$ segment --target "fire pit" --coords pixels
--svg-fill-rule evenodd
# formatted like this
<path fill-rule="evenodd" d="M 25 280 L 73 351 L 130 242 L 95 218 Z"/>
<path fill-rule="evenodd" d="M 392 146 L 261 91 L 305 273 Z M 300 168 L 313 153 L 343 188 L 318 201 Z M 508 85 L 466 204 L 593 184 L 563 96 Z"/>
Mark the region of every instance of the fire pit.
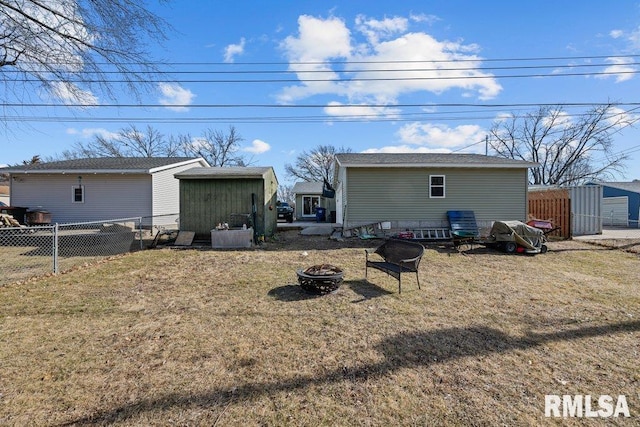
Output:
<path fill-rule="evenodd" d="M 305 291 L 323 295 L 334 291 L 338 289 L 343 280 L 343 270 L 338 267 L 329 264 L 313 265 L 305 270 L 297 270 L 298 281 L 300 285 Z"/>

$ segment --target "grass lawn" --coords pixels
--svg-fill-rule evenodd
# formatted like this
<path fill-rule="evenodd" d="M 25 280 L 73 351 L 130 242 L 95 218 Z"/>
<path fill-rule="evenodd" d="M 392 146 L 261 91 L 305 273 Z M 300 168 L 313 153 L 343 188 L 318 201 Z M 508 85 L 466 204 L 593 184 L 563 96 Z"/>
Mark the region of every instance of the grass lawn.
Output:
<path fill-rule="evenodd" d="M 421 291 L 412 275 L 403 276 L 403 293 L 397 294 L 397 281 L 376 270 L 369 270 L 369 282 L 364 280 L 364 247 L 374 247 L 379 241 L 333 242 L 321 237 L 297 237 L 289 231 L 263 249 L 241 251 L 179 250 L 162 249 L 136 252 L 53 277 L 0 287 L 0 425 L 293 425 L 297 426 L 480 425 L 557 425 L 561 420 L 544 418 L 545 395 L 625 395 L 633 418 L 564 420 L 569 425 L 638 425 L 640 421 L 640 262 L 639 255 L 573 241 L 550 243 L 550 253 L 534 256 L 508 255 L 482 248 L 460 254 L 447 247 L 428 246 L 420 267 Z M 322 263 L 331 263 L 345 269 L 345 281 L 337 292 L 317 298 L 303 292 L 297 284 L 295 270 Z"/>

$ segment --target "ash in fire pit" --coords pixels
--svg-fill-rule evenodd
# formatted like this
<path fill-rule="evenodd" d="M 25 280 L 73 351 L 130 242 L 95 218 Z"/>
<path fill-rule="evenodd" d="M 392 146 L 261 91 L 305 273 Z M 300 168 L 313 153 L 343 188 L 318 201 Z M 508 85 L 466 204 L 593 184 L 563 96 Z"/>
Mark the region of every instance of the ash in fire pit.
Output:
<path fill-rule="evenodd" d="M 306 291 L 323 295 L 334 291 L 338 289 L 343 280 L 343 270 L 338 267 L 329 264 L 313 265 L 305 270 L 297 270 L 298 281 L 301 287 Z"/>

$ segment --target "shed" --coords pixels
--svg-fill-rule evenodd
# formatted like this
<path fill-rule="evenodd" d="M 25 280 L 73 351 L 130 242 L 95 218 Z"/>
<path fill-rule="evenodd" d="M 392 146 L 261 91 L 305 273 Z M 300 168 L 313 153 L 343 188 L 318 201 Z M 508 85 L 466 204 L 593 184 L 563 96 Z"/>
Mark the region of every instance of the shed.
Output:
<path fill-rule="evenodd" d="M 178 172 L 198 166 L 209 166 L 203 158 L 171 157 L 104 157 L 102 158 L 85 158 L 16 166 L 2 169 L 0 171 L 10 175 L 10 187 L 11 205 L 33 209 L 44 210 L 50 213 L 52 222 L 61 223 L 99 221 L 135 217 L 143 217 L 144 226 L 163 225 L 176 225 L 179 205 L 178 182 L 173 175 Z"/>
<path fill-rule="evenodd" d="M 326 209 L 327 215 L 326 217 L 327 221 L 336 222 L 332 220 L 335 215 L 335 198 L 324 197 L 323 192 L 324 182 L 309 181 L 311 182 L 300 181 L 295 183 L 292 190 L 295 200 L 295 217 L 297 221 L 315 220 L 316 216 L 315 207 L 321 207 Z"/>
<path fill-rule="evenodd" d="M 527 209 L 528 169 L 537 163 L 473 154 L 396 153 L 392 154 L 354 153 L 342 153 L 335 156 L 335 177 L 337 222 L 348 228 L 379 222 L 390 224 L 391 229 L 408 229 L 442 227 L 448 227 L 446 212 L 450 210 L 474 210 L 479 227 L 487 230 L 495 220 L 514 220 L 527 221 Z"/>
<path fill-rule="evenodd" d="M 244 217 L 253 226 L 256 240 L 263 236 L 272 236 L 277 230 L 277 211 L 276 207 L 278 182 L 273 167 L 197 167 L 175 174 L 180 183 L 180 230 L 195 232 L 198 239 L 209 239 L 211 231 L 219 224 L 227 223 L 231 227 L 240 227 Z"/>
<path fill-rule="evenodd" d="M 629 182 L 603 182 L 599 183 L 603 189 L 603 221 L 605 225 L 619 226 L 636 228 L 640 226 L 640 180 L 636 180 Z"/>

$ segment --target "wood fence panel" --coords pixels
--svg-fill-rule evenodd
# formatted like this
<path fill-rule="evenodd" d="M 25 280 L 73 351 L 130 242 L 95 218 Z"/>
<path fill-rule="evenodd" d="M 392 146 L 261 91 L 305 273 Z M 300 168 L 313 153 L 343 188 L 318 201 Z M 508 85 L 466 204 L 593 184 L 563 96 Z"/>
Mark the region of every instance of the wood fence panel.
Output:
<path fill-rule="evenodd" d="M 529 217 L 544 220 L 550 220 L 554 227 L 561 227 L 548 235 L 566 238 L 570 238 L 572 235 L 571 224 L 572 226 L 571 209 L 571 204 L 569 191 L 565 189 L 559 189 L 555 190 L 533 191 L 528 193 L 528 205 Z"/>

